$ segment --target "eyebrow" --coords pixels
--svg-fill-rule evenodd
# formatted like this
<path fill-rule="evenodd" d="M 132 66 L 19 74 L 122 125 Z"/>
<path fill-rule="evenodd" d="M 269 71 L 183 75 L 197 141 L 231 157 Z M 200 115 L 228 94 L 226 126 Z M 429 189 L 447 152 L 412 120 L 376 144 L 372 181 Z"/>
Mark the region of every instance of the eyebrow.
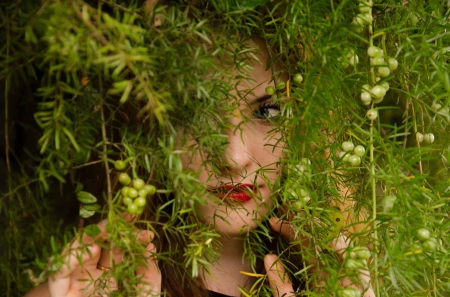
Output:
<path fill-rule="evenodd" d="M 252 105 L 263 102 L 273 97 L 271 96 L 273 95 L 267 95 L 266 93 L 266 95 L 259 97 L 251 102 L 251 106 Z"/>

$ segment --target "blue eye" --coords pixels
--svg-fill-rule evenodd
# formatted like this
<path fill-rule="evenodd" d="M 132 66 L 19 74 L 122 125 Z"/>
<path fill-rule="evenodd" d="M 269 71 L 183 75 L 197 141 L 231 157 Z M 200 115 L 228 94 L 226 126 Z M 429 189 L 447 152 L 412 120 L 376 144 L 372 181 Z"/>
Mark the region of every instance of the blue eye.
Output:
<path fill-rule="evenodd" d="M 272 120 L 279 116 L 280 112 L 280 107 L 278 103 L 271 102 L 265 103 L 267 102 L 263 102 L 258 108 L 254 110 L 254 117 L 257 119 L 268 120 Z"/>

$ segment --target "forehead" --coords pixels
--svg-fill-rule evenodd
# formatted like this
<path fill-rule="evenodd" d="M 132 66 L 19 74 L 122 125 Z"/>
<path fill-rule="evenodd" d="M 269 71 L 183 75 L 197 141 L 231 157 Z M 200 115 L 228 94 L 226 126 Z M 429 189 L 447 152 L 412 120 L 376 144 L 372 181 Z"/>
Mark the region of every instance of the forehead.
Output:
<path fill-rule="evenodd" d="M 233 85 L 236 86 L 234 93 L 238 92 L 239 97 L 250 99 L 247 97 L 260 96 L 265 95 L 265 88 L 269 85 L 274 85 L 274 79 L 277 81 L 281 80 L 285 81 L 289 78 L 287 72 L 283 72 L 281 63 L 270 63 L 271 59 L 270 58 L 269 52 L 266 47 L 264 40 L 255 38 L 248 41 L 246 43 L 247 48 L 255 49 L 250 54 L 246 54 L 245 65 L 244 67 L 236 66 L 233 70 Z"/>

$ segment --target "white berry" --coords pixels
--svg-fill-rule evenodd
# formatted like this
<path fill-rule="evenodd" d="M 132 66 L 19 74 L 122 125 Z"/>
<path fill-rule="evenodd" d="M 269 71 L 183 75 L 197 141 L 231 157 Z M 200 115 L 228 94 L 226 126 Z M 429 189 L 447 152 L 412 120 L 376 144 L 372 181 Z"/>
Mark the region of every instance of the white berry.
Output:
<path fill-rule="evenodd" d="M 355 147 L 354 150 L 355 155 L 360 156 L 360 157 L 364 156 L 365 152 L 365 148 L 361 145 L 359 145 Z"/>
<path fill-rule="evenodd" d="M 366 114 L 367 117 L 371 120 L 375 120 L 378 116 L 378 111 L 375 109 L 369 109 Z"/>
<path fill-rule="evenodd" d="M 368 56 L 372 58 L 378 57 L 382 57 L 383 55 L 383 51 L 379 48 L 375 46 L 370 46 L 367 51 Z"/>
<path fill-rule="evenodd" d="M 340 152 L 339 155 L 339 159 L 342 159 L 342 161 L 347 162 L 350 156 L 351 155 L 347 152 Z"/>
<path fill-rule="evenodd" d="M 386 89 L 381 86 L 377 85 L 372 88 L 371 93 L 374 98 L 380 98 L 384 97 L 386 93 Z"/>
<path fill-rule="evenodd" d="M 375 66 L 379 66 L 386 65 L 386 62 L 384 58 L 382 57 L 376 57 L 371 59 L 371 64 Z"/>
<path fill-rule="evenodd" d="M 398 67 L 398 61 L 394 58 L 389 58 L 388 60 L 388 64 L 391 71 L 393 71 L 397 69 Z"/>
<path fill-rule="evenodd" d="M 435 139 L 435 137 L 433 133 L 425 133 L 427 134 L 423 135 L 423 138 L 424 142 L 429 143 L 433 143 Z"/>
<path fill-rule="evenodd" d="M 424 241 L 428 240 L 430 237 L 430 231 L 428 229 L 422 228 L 417 231 L 417 238 L 418 236 L 419 240 Z"/>
<path fill-rule="evenodd" d="M 361 162 L 361 158 L 359 156 L 355 155 L 351 155 L 348 159 L 348 162 L 353 166 L 358 166 Z"/>
<path fill-rule="evenodd" d="M 359 57 L 355 54 L 348 59 L 349 64 L 353 66 L 359 63 Z"/>
<path fill-rule="evenodd" d="M 395 202 L 397 199 L 398 198 L 394 195 L 387 195 L 383 200 L 383 208 L 384 212 L 390 211 L 393 207 Z"/>
<path fill-rule="evenodd" d="M 424 140 L 424 135 L 422 133 L 418 132 L 416 134 L 416 140 L 419 144 L 420 143 Z"/>
<path fill-rule="evenodd" d="M 367 2 L 363 1 L 365 2 L 360 2 L 358 6 L 360 12 L 363 13 L 371 13 L 371 6 L 369 2 Z"/>
<path fill-rule="evenodd" d="M 388 82 L 383 82 L 378 85 L 382 86 L 386 91 L 388 91 L 390 87 Z"/>
<path fill-rule="evenodd" d="M 360 97 L 362 102 L 363 102 L 364 105 L 369 105 L 371 102 L 372 101 L 372 97 L 370 93 L 368 92 L 362 92 Z"/>
<path fill-rule="evenodd" d="M 364 25 L 368 24 L 368 21 L 367 23 L 366 18 L 364 14 L 357 14 L 354 19 L 354 21 L 355 23 L 360 25 Z"/>
<path fill-rule="evenodd" d="M 348 152 L 353 150 L 354 148 L 354 144 L 352 142 L 348 141 L 344 141 L 342 144 L 342 147 L 344 151 Z"/>
<path fill-rule="evenodd" d="M 369 91 L 373 88 L 368 84 L 364 84 L 361 89 L 361 92 L 371 92 Z"/>
<path fill-rule="evenodd" d="M 388 67 L 379 67 L 377 71 L 378 75 L 380 75 L 382 77 L 386 77 L 390 75 L 390 68 Z"/>
<path fill-rule="evenodd" d="M 443 107 L 442 106 L 442 105 L 438 103 L 434 103 L 436 102 L 432 103 L 431 108 L 434 112 L 436 112 Z"/>
<path fill-rule="evenodd" d="M 377 104 L 383 101 L 384 97 L 379 97 L 381 98 L 375 98 L 373 99 L 373 103 Z"/>

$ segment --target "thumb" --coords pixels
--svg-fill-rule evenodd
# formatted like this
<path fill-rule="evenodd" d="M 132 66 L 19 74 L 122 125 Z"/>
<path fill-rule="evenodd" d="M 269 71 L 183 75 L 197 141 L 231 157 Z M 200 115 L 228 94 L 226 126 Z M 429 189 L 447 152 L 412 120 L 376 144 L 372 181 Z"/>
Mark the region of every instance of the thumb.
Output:
<path fill-rule="evenodd" d="M 265 270 L 266 268 L 269 284 L 273 292 L 273 297 L 284 297 L 295 296 L 292 284 L 287 273 L 286 273 L 285 269 L 282 264 L 280 259 L 274 254 L 269 254 L 265 256 L 264 262 Z"/>
<path fill-rule="evenodd" d="M 161 288 L 162 278 L 161 273 L 159 269 L 157 261 L 154 256 L 156 252 L 156 248 L 153 243 L 149 243 L 145 249 L 146 251 L 144 255 L 146 259 L 146 263 L 138 268 L 136 272 L 137 276 L 142 276 L 141 281 L 139 288 L 141 295 L 139 296 L 161 296 Z M 154 235 L 150 231 L 152 239 Z"/>

